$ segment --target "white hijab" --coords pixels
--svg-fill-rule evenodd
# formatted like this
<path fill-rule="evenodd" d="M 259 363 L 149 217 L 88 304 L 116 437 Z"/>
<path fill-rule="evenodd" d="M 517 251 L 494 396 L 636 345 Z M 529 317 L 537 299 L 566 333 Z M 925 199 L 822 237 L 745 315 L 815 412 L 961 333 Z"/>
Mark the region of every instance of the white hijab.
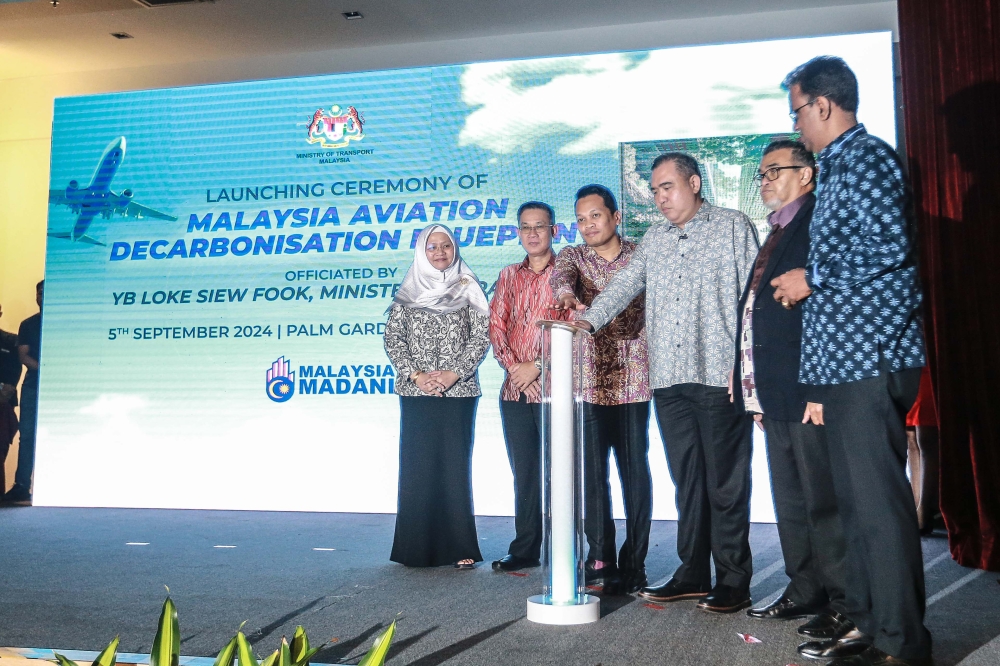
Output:
<path fill-rule="evenodd" d="M 435 224 L 422 230 L 417 240 L 413 262 L 407 272 L 390 308 L 396 305 L 442 314 L 454 312 L 468 306 L 485 315 L 489 314 L 487 299 L 477 277 L 460 257 L 459 247 L 452 232 L 446 226 Z M 432 265 L 426 255 L 426 246 L 430 235 L 437 232 L 448 234 L 455 251 L 453 263 L 444 270 L 439 270 Z"/>

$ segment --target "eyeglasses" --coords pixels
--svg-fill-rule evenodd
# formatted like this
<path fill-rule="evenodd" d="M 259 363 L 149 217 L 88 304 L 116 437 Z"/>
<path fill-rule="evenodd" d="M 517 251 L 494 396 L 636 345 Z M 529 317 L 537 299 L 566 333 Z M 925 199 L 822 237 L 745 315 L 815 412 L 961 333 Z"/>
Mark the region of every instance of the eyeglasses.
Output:
<path fill-rule="evenodd" d="M 798 122 L 798 115 L 800 110 L 817 102 L 819 98 L 813 98 L 808 102 L 802 105 L 797 108 L 792 110 L 789 114 L 790 119 L 794 122 Z"/>
<path fill-rule="evenodd" d="M 444 243 L 430 244 L 426 244 L 426 252 L 431 253 L 435 252 L 440 249 L 440 250 L 447 251 L 453 247 L 452 243 L 448 242 L 442 242 Z"/>
<path fill-rule="evenodd" d="M 537 225 L 535 226 L 520 226 L 518 230 L 526 235 L 540 234 L 539 235 L 550 229 L 551 225 Z"/>
<path fill-rule="evenodd" d="M 783 166 L 779 167 L 772 167 L 762 172 L 755 175 L 753 180 L 759 188 L 765 179 L 770 182 L 775 181 L 779 176 L 781 170 L 792 169 L 799 169 L 806 168 L 803 166 Z"/>

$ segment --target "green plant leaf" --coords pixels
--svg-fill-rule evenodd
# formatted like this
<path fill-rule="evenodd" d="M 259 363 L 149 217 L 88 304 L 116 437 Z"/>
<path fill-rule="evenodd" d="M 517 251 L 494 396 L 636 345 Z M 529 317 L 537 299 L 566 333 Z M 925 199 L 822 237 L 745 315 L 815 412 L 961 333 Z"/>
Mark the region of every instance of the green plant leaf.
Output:
<path fill-rule="evenodd" d="M 278 659 L 277 666 L 293 666 L 291 657 L 291 653 L 289 644 L 284 635 L 281 640 L 281 644 L 279 650 L 280 654 Z"/>
<path fill-rule="evenodd" d="M 53 653 L 56 659 L 60 666 L 78 666 L 76 662 L 67 658 L 63 655 L 58 653 Z"/>
<path fill-rule="evenodd" d="M 259 666 L 274 666 L 280 654 L 280 650 L 276 650 L 261 662 Z"/>
<path fill-rule="evenodd" d="M 253 654 L 251 646 L 242 631 L 237 633 L 238 661 L 239 666 L 260 666 Z"/>
<path fill-rule="evenodd" d="M 306 654 L 309 650 L 309 641 L 306 632 L 301 625 L 296 627 L 290 646 L 290 655 L 294 666 L 305 666 L 308 662 Z"/>
<path fill-rule="evenodd" d="M 233 666 L 233 664 L 237 647 L 237 639 L 235 635 L 223 648 L 218 655 L 214 663 L 214 666 Z"/>
<path fill-rule="evenodd" d="M 153 641 L 150 658 L 150 666 L 179 666 L 180 637 L 178 617 L 176 607 L 168 595 L 163 605 L 157 631 Z"/>
<path fill-rule="evenodd" d="M 93 662 L 93 666 L 116 666 L 117 649 L 121 638 L 117 635 L 97 657 Z"/>
<path fill-rule="evenodd" d="M 359 663 L 358 666 L 381 666 L 383 665 L 393 638 L 396 627 L 395 619 L 390 625 L 375 641 L 372 647 Z"/>
<path fill-rule="evenodd" d="M 312 648 L 307 651 L 303 656 L 302 661 L 293 661 L 290 666 L 309 666 L 309 662 L 312 657 L 321 650 L 322 646 L 318 647 Z"/>

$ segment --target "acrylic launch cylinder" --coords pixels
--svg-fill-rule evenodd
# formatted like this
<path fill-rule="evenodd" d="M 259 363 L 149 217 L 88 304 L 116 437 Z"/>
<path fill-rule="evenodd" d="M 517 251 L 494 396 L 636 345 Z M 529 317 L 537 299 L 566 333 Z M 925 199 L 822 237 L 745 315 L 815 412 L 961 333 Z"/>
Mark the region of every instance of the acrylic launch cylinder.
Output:
<path fill-rule="evenodd" d="M 547 624 L 580 624 L 596 621 L 600 616 L 599 598 L 585 594 L 583 511 L 583 439 L 582 362 L 585 331 L 564 322 L 544 321 L 537 324 L 542 328 L 542 367 L 540 381 L 542 391 L 541 474 L 543 525 L 542 569 L 544 585 L 543 594 L 530 597 L 527 602 L 527 619 Z"/>

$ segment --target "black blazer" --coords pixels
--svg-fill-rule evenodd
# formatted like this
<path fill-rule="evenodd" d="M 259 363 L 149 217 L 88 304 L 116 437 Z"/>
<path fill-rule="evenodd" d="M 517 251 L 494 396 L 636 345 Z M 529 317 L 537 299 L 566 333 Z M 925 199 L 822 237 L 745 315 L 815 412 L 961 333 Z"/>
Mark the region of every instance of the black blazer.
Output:
<path fill-rule="evenodd" d="M 808 199 L 788 225 L 770 257 L 759 284 L 753 307 L 753 338 L 754 376 L 761 407 L 766 417 L 784 421 L 801 421 L 805 406 L 805 387 L 798 383 L 802 326 L 802 309 L 799 305 L 788 311 L 773 298 L 775 290 L 770 284 L 771 280 L 790 270 L 806 266 L 809 249 L 809 227 L 815 205 L 815 196 L 808 193 Z M 740 388 L 740 341 L 742 337 L 742 315 L 752 279 L 752 271 L 739 302 L 737 313 L 738 328 L 733 379 L 733 402 L 739 413 L 746 413 Z"/>

